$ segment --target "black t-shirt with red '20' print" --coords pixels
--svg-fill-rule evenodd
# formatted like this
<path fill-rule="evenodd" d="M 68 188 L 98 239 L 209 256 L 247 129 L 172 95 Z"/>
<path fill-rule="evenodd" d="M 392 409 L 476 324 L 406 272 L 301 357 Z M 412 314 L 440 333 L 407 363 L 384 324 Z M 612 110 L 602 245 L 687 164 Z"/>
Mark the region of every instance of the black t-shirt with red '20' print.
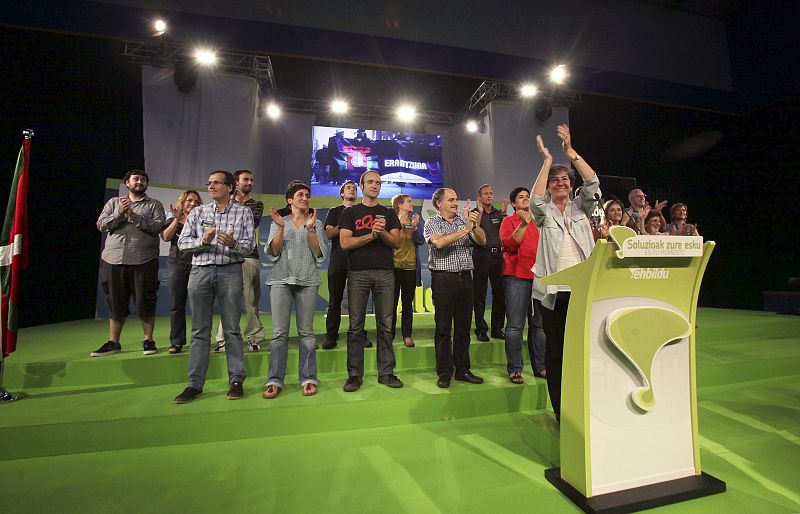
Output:
<path fill-rule="evenodd" d="M 371 233 L 373 224 L 377 218 L 383 216 L 386 220 L 385 230 L 388 232 L 393 229 L 400 229 L 400 223 L 397 215 L 393 209 L 380 205 L 370 207 L 362 204 L 357 204 L 345 209 L 341 216 L 339 228 L 351 230 L 355 238 Z M 351 270 L 384 269 L 394 269 L 393 254 L 393 249 L 379 237 L 373 241 L 361 247 L 347 251 L 348 267 Z"/>

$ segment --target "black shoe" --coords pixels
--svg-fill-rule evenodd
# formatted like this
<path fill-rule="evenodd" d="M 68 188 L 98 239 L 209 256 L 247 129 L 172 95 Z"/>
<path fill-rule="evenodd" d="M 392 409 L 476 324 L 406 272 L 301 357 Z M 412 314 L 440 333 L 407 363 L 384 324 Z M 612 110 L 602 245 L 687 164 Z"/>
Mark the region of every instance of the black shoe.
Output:
<path fill-rule="evenodd" d="M 485 381 L 481 378 L 476 376 L 469 371 L 461 374 L 456 374 L 455 377 L 456 380 L 467 382 L 473 384 L 481 384 Z"/>
<path fill-rule="evenodd" d="M 476 338 L 480 341 L 486 342 L 491 341 L 485 332 L 476 332 Z"/>
<path fill-rule="evenodd" d="M 355 392 L 361 387 L 362 383 L 362 378 L 357 376 L 349 376 L 346 382 L 343 387 L 344 392 Z"/>
<path fill-rule="evenodd" d="M 187 403 L 191 401 L 202 393 L 202 390 L 196 389 L 192 387 L 186 387 L 182 393 L 175 397 L 175 403 L 179 404 L 183 404 Z"/>
<path fill-rule="evenodd" d="M 491 333 L 491 337 L 495 339 L 505 339 L 505 335 L 504 330 L 500 329 Z"/>
<path fill-rule="evenodd" d="M 156 354 L 157 350 L 155 342 L 152 340 L 144 340 L 143 343 L 143 354 L 145 355 L 149 355 Z"/>
<path fill-rule="evenodd" d="M 336 347 L 337 345 L 337 340 L 327 339 L 323 342 L 322 347 L 322 349 L 332 349 Z"/>
<path fill-rule="evenodd" d="M 373 343 L 371 340 L 367 339 L 365 339 L 364 344 L 364 348 L 369 348 L 373 347 Z"/>
<path fill-rule="evenodd" d="M 391 388 L 399 388 L 403 387 L 403 383 L 395 375 L 392 374 L 388 375 L 378 376 L 378 382 L 387 386 Z"/>
<path fill-rule="evenodd" d="M 241 398 L 244 394 L 242 382 L 236 380 L 231 383 L 226 397 L 230 400 L 235 400 Z"/>
<path fill-rule="evenodd" d="M 97 350 L 90 353 L 90 357 L 100 357 L 117 353 L 121 351 L 121 345 L 112 341 L 108 341 Z"/>
<path fill-rule="evenodd" d="M 447 388 L 450 386 L 451 380 L 451 376 L 450 376 L 443 375 L 438 378 L 437 382 L 437 386 L 440 388 Z"/>

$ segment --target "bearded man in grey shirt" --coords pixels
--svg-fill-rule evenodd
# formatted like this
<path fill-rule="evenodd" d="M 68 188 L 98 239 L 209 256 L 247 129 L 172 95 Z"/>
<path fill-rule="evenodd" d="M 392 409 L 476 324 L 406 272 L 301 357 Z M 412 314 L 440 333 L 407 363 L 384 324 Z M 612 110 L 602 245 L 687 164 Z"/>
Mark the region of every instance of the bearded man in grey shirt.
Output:
<path fill-rule="evenodd" d="M 102 255 L 104 274 L 102 284 L 109 306 L 109 340 L 96 351 L 91 353 L 92 357 L 106 356 L 121 351 L 120 336 L 126 318 L 129 314 L 129 301 L 133 295 L 136 312 L 140 319 L 144 331 L 143 351 L 145 355 L 155 354 L 157 350 L 153 337 L 154 322 L 159 282 L 158 277 L 159 235 L 165 223 L 165 213 L 162 203 L 146 195 L 149 177 L 143 170 L 134 169 L 126 173 L 123 180 L 128 192 L 127 196 L 111 198 L 105 205 L 97 221 L 97 229 L 107 234 Z"/>

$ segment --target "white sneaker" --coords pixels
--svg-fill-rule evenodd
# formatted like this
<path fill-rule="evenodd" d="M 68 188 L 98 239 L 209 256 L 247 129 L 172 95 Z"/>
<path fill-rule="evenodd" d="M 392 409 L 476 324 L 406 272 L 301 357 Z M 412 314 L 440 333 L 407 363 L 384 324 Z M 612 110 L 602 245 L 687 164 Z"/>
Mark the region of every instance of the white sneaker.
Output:
<path fill-rule="evenodd" d="M 225 341 L 219 341 L 221 342 L 217 342 L 217 344 L 215 348 L 214 347 L 214 352 L 225 352 Z"/>
<path fill-rule="evenodd" d="M 260 342 L 250 341 L 248 341 L 249 350 L 252 352 L 259 352 L 261 349 Z"/>

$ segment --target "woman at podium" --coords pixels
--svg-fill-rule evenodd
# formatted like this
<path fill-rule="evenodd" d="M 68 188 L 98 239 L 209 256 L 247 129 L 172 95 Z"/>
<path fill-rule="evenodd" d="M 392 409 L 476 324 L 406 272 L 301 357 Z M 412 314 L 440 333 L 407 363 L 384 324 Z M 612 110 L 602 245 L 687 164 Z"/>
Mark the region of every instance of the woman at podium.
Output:
<path fill-rule="evenodd" d="M 542 302 L 542 320 L 546 337 L 545 362 L 550 400 L 557 420 L 560 421 L 562 363 L 565 326 L 570 293 L 568 286 L 542 286 L 539 279 L 585 261 L 595 247 L 589 217 L 596 207 L 596 197 L 599 193 L 599 181 L 593 169 L 573 148 L 568 125 L 558 125 L 557 132 L 565 155 L 584 181 L 579 193 L 573 198 L 575 174 L 568 164 L 553 164 L 553 158 L 540 136 L 536 138 L 538 149 L 544 160 L 532 189 L 530 210 L 534 223 L 540 232 L 540 236 L 534 268 L 533 297 Z"/>

